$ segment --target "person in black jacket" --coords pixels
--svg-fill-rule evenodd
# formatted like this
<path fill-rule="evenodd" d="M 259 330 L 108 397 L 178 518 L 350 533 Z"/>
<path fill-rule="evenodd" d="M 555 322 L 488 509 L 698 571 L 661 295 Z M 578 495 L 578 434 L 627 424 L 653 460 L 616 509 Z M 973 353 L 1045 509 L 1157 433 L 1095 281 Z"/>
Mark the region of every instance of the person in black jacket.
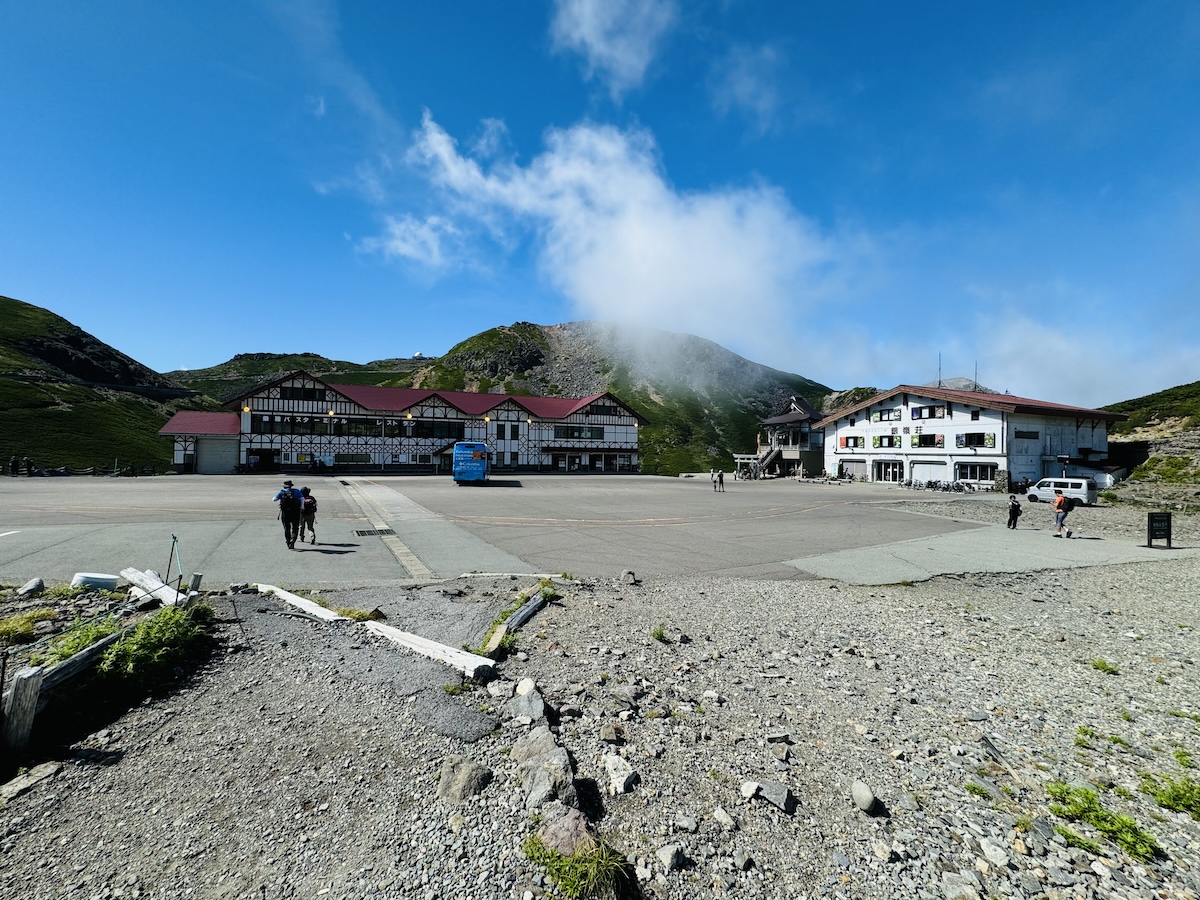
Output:
<path fill-rule="evenodd" d="M 1008 519 L 1007 528 L 1016 530 L 1017 526 L 1017 522 L 1022 512 L 1021 504 L 1017 500 L 1015 494 L 1011 494 L 1009 499 L 1008 512 Z"/>
<path fill-rule="evenodd" d="M 279 517 L 283 526 L 286 544 L 289 549 L 294 549 L 300 523 L 303 498 L 301 492 L 294 487 L 292 480 L 286 480 L 273 499 L 279 503 Z"/>

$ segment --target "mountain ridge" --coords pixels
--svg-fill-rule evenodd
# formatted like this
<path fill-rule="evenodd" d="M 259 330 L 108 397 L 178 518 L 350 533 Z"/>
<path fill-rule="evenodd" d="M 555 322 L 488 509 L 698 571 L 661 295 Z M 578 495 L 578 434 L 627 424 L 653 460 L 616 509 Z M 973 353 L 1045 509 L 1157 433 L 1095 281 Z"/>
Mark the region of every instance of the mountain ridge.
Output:
<path fill-rule="evenodd" d="M 157 373 L 50 311 L 0 295 L 0 457 L 31 454 L 51 465 L 85 466 L 109 463 L 116 452 L 167 466 L 171 445 L 156 432 L 176 409 L 215 409 L 253 386 L 300 369 L 332 382 L 502 393 L 586 396 L 610 390 L 652 423 L 641 434 L 643 470 L 666 474 L 731 466 L 733 453 L 750 452 L 761 420 L 783 412 L 794 395 L 824 413 L 877 392 L 869 386 L 837 391 L 805 377 L 754 363 L 712 341 L 692 335 L 583 320 L 546 326 L 523 322 L 488 329 L 459 342 L 441 357 L 395 357 L 363 363 L 329 359 L 313 352 L 286 354 L 247 352 L 210 368 Z M 1114 439 L 1138 440 L 1143 429 L 1154 429 L 1153 437 L 1200 434 L 1200 381 L 1102 408 L 1131 414 L 1129 435 L 1115 434 Z"/>

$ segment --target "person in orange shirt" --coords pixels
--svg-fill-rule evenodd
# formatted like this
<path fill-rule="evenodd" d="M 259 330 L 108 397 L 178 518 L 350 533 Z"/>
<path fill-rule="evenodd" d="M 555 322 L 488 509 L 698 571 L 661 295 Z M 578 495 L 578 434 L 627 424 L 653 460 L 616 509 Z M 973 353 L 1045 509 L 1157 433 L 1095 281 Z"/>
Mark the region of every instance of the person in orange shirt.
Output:
<path fill-rule="evenodd" d="M 1067 515 L 1069 510 L 1066 499 L 1061 490 L 1056 490 L 1054 504 L 1053 503 L 1056 530 L 1054 536 L 1057 537 L 1062 537 Z M 1072 537 L 1072 531 L 1067 527 L 1065 533 L 1067 538 Z"/>

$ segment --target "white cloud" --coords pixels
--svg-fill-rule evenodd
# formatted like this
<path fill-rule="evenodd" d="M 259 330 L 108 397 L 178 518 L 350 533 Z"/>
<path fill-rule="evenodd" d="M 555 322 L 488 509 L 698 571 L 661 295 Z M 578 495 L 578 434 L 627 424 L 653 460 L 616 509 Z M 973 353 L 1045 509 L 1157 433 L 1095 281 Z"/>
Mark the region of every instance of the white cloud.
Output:
<path fill-rule="evenodd" d="M 614 99 L 618 99 L 629 90 L 640 85 L 662 39 L 678 19 L 678 11 L 674 0 L 556 0 L 551 32 L 555 48 L 580 53 L 587 64 L 587 77 L 605 80 Z"/>
<path fill-rule="evenodd" d="M 488 169 L 460 154 L 454 140 L 427 115 L 409 157 L 423 165 L 460 215 L 458 221 L 487 221 L 495 228 L 530 229 L 538 236 L 538 262 L 543 275 L 585 316 L 683 331 L 757 348 L 782 340 L 792 321 L 837 287 L 837 255 L 849 251 L 795 210 L 779 190 L 763 185 L 686 193 L 675 190 L 661 172 L 653 139 L 647 132 L 587 124 L 548 132 L 545 151 L 526 167 L 501 162 Z"/>

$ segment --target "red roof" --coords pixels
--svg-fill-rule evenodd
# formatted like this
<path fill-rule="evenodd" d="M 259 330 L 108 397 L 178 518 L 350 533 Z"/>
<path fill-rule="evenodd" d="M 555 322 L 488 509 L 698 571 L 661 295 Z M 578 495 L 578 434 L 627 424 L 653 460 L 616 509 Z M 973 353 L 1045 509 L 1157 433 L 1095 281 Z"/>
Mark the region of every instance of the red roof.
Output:
<path fill-rule="evenodd" d="M 899 393 L 905 393 L 985 408 L 1047 416 L 1101 418 L 1111 421 L 1125 421 L 1128 416 L 1103 410 L 1078 407 L 998 393 L 965 391 L 925 386 L 900 385 L 889 390 L 878 393 L 866 400 L 831 412 L 816 424 L 822 426 L 873 405 L 883 402 Z"/>
<path fill-rule="evenodd" d="M 609 395 L 603 393 L 581 398 L 545 397 L 387 387 L 328 383 L 329 387 L 366 409 L 377 412 L 402 412 L 435 396 L 467 415 L 478 416 L 486 413 L 507 401 L 511 401 L 538 418 L 564 418 L 593 402 Z"/>
<path fill-rule="evenodd" d="M 179 411 L 159 430 L 162 435 L 177 435 L 236 436 L 240 434 L 240 417 L 236 412 Z"/>

